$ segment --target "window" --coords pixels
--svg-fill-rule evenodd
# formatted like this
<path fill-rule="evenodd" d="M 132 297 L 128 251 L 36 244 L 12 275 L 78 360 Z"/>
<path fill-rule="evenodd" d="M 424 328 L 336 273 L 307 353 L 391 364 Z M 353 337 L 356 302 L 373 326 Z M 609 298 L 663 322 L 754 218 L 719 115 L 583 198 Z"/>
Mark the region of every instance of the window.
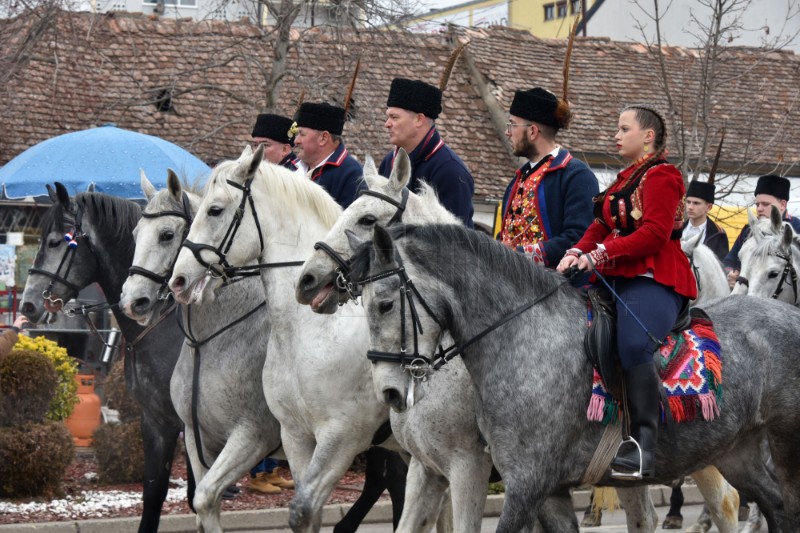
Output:
<path fill-rule="evenodd" d="M 545 4 L 544 7 L 544 19 L 545 21 L 552 20 L 554 19 L 555 11 L 555 5 L 551 3 L 552 4 Z"/>
<path fill-rule="evenodd" d="M 571 15 L 576 15 L 581 13 L 582 1 L 580 0 L 570 0 L 570 7 Z"/>
<path fill-rule="evenodd" d="M 563 2 L 558 2 L 556 5 L 557 17 L 560 18 L 565 18 L 567 15 L 567 5 L 566 1 L 561 1 Z"/>
<path fill-rule="evenodd" d="M 166 6 L 191 7 L 197 7 L 197 0 L 163 0 L 163 4 Z M 145 5 L 154 5 L 158 4 L 162 0 L 144 0 L 143 3 Z"/>

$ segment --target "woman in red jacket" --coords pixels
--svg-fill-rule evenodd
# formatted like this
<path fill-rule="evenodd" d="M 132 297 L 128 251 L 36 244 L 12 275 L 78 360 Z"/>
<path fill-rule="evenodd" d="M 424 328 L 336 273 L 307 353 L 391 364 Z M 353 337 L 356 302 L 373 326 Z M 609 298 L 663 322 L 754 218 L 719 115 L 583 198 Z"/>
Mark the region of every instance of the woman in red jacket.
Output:
<path fill-rule="evenodd" d="M 666 143 L 666 124 L 661 114 L 649 105 L 631 105 L 622 110 L 615 139 L 620 157 L 633 161 L 631 165 L 620 172 L 615 182 L 595 199 L 595 219 L 578 243 L 566 253 L 558 268 L 561 273 L 574 265 L 586 270 L 594 268 L 606 277 L 620 297 L 648 330 L 644 330 L 617 300 L 617 343 L 623 368 L 630 423 L 630 436 L 641 446 L 641 454 L 633 444 L 622 445 L 611 466 L 616 473 L 631 474 L 641 470 L 644 477 L 654 477 L 654 454 L 657 441 L 659 414 L 659 381 L 653 359 L 656 347 L 647 332 L 657 339 L 664 339 L 674 324 L 679 313 L 688 300 L 696 297 L 696 283 L 688 261 L 680 246 L 685 190 L 681 172 L 664 159 Z"/>

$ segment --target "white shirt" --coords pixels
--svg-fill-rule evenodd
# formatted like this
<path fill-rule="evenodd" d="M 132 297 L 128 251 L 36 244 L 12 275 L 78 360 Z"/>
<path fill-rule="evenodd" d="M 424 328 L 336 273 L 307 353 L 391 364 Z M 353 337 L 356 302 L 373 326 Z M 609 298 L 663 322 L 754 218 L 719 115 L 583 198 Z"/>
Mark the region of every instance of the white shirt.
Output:
<path fill-rule="evenodd" d="M 685 227 L 682 234 L 681 239 L 685 241 L 693 238 L 699 234 L 701 234 L 700 242 L 702 243 L 705 238 L 706 229 L 708 220 L 707 219 L 699 226 L 694 226 L 689 219 L 689 224 Z"/>
<path fill-rule="evenodd" d="M 322 166 L 328 161 L 335 151 L 335 148 L 328 156 L 323 159 L 313 168 L 309 168 L 306 172 L 306 176 L 310 179 L 315 171 Z"/>

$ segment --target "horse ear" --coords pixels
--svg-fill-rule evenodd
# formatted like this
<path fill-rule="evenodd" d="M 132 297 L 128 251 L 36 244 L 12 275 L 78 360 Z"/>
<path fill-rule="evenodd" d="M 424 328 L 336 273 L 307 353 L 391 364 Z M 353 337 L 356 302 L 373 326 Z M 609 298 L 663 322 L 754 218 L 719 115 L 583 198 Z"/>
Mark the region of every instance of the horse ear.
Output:
<path fill-rule="evenodd" d="M 795 235 L 794 231 L 790 224 L 785 224 L 783 228 L 783 232 L 781 244 L 781 247 L 787 255 L 791 253 L 791 248 Z"/>
<path fill-rule="evenodd" d="M 363 167 L 363 175 L 367 184 L 369 188 L 372 188 L 371 178 L 373 178 L 378 175 L 378 171 L 376 167 L 373 159 L 370 155 L 366 155 Z"/>
<path fill-rule="evenodd" d="M 750 209 L 747 209 L 748 221 L 751 231 L 751 235 L 757 240 L 755 241 L 760 241 L 763 236 L 761 229 L 759 227 L 757 218 Z"/>
<path fill-rule="evenodd" d="M 367 241 L 358 237 L 355 233 L 350 230 L 344 230 L 349 244 L 352 251 L 357 251 L 363 244 L 367 242 Z"/>
<path fill-rule="evenodd" d="M 259 167 L 263 160 L 264 148 L 263 144 L 260 144 L 253 154 L 252 159 L 249 165 L 247 173 L 248 177 L 253 176 Z"/>
<path fill-rule="evenodd" d="M 696 248 L 700 243 L 701 238 L 703 237 L 703 233 L 701 233 L 685 241 L 681 241 L 681 245 L 684 252 L 687 256 L 691 256 Z"/>
<path fill-rule="evenodd" d="M 771 228 L 773 233 L 777 235 L 779 234 L 782 226 L 782 221 L 780 212 L 778 208 L 774 205 L 772 205 L 770 214 Z"/>
<path fill-rule="evenodd" d="M 144 169 L 140 169 L 140 185 L 143 192 L 148 202 L 154 197 L 157 191 L 147 177 Z"/>
<path fill-rule="evenodd" d="M 380 225 L 376 225 L 373 231 L 373 248 L 377 262 L 381 266 L 386 266 L 394 262 L 394 243 L 388 231 Z"/>
<path fill-rule="evenodd" d="M 57 197 L 56 192 L 53 187 L 49 184 L 46 184 L 46 188 L 48 193 L 48 195 L 52 202 L 54 203 L 58 202 L 58 198 Z"/>
<path fill-rule="evenodd" d="M 411 173 L 411 169 L 410 158 L 404 149 L 400 148 L 395 157 L 394 164 L 389 181 L 391 187 L 396 191 L 400 191 L 409 184 Z"/>
<path fill-rule="evenodd" d="M 240 157 L 247 157 L 251 156 L 253 152 L 252 148 L 250 144 L 246 144 L 244 148 Z"/>
<path fill-rule="evenodd" d="M 66 188 L 63 184 L 59 182 L 55 182 L 56 199 L 61 205 L 64 210 L 70 210 L 70 197 L 68 192 Z"/>
<path fill-rule="evenodd" d="M 180 202 L 182 193 L 182 186 L 180 180 L 175 172 L 171 168 L 167 168 L 167 184 L 170 194 L 176 201 Z"/>

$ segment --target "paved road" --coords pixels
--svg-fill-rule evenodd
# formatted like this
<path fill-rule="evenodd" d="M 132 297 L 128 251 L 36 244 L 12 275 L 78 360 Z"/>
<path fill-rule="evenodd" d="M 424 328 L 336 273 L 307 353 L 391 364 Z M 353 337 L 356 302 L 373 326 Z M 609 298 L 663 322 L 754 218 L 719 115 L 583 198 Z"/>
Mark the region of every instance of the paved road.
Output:
<path fill-rule="evenodd" d="M 603 525 L 593 528 L 581 528 L 581 532 L 623 533 L 627 533 L 624 512 L 620 510 L 613 513 L 605 513 L 603 517 Z M 696 520 L 702 509 L 702 505 L 689 505 L 683 507 L 684 528 L 689 527 Z M 365 524 L 358 529 L 359 533 L 391 533 L 392 529 L 390 524 Z M 482 533 L 494 533 L 497 523 L 497 518 L 486 518 L 483 522 Z M 660 523 L 667 511 L 667 507 L 657 507 L 657 512 L 659 516 L 659 525 L 656 531 L 661 532 Z M 274 530 L 264 531 L 260 533 L 291 533 L 289 529 Z M 332 533 L 333 529 L 329 527 L 321 529 L 322 533 Z M 711 533 L 718 533 L 717 527 L 711 528 Z M 578 515 L 579 521 L 582 517 L 581 511 Z M 761 530 L 766 532 L 766 526 Z M 740 523 L 741 527 L 745 523 Z"/>

